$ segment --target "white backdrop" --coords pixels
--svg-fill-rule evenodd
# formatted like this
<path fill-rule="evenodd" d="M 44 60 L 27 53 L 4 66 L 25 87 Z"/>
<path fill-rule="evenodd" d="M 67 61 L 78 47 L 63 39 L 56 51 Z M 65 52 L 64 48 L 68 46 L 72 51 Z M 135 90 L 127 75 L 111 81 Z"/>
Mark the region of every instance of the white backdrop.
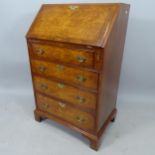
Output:
<path fill-rule="evenodd" d="M 33 117 L 34 101 L 28 59 L 28 54 L 26 44 L 25 35 L 35 16 L 42 3 L 73 3 L 71 0 L 35 0 L 0 0 L 0 155 L 25 155 L 29 154 L 34 155 L 62 155 L 66 154 L 71 155 L 85 155 L 95 155 L 97 153 L 89 149 L 87 141 L 79 135 L 51 121 L 47 120 L 40 124 L 35 122 Z M 118 109 L 117 121 L 112 125 L 110 125 L 104 137 L 104 140 L 99 151 L 97 154 L 104 155 L 114 154 L 117 155 L 150 155 L 155 154 L 155 145 L 154 141 L 155 137 L 154 130 L 155 132 L 155 67 L 155 0 L 122 0 L 122 2 L 131 4 L 130 14 L 127 34 L 120 80 L 120 84 L 117 103 Z M 74 3 L 83 2 L 118 2 L 115 0 L 97 0 L 99 1 L 91 0 L 76 0 Z"/>
<path fill-rule="evenodd" d="M 136 99 L 143 100 L 154 99 L 155 93 L 155 0 L 121 0 L 123 2 L 131 4 L 131 7 L 129 21 L 127 34 L 122 68 L 120 80 L 119 95 L 120 98 L 125 98 Z M 97 0 L 99 1 L 91 0 L 78 0 L 74 1 L 68 0 L 39 0 L 35 1 L 27 0 L 0 0 L 0 66 L 0 92 L 11 92 L 24 91 L 31 92 L 31 81 L 29 68 L 28 61 L 28 56 L 26 44 L 25 35 L 35 16 L 38 10 L 43 3 L 82 3 L 93 2 L 91 3 L 104 2 L 118 2 L 115 0 L 112 1 L 108 0 Z"/>

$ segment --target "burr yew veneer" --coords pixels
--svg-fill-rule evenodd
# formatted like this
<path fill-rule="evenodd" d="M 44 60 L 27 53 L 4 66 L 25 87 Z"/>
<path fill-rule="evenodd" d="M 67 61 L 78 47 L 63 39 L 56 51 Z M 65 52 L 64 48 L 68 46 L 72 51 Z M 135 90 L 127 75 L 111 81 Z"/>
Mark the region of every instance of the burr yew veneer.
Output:
<path fill-rule="evenodd" d="M 26 36 L 27 40 L 33 84 L 36 106 L 34 113 L 36 121 L 40 121 L 46 118 L 53 120 L 70 128 L 80 133 L 90 140 L 90 147 L 97 151 L 102 134 L 110 122 L 115 120 L 116 114 L 116 102 L 119 79 L 121 65 L 126 33 L 129 10 L 129 5 L 118 3 L 112 3 L 110 4 L 53 4 L 46 4 L 42 6 L 35 19 Z"/>

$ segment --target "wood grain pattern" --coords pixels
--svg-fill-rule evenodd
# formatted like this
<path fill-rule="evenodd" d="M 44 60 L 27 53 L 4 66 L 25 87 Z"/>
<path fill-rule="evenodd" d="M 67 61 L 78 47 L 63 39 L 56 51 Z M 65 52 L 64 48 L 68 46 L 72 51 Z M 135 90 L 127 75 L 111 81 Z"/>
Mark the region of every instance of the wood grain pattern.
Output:
<path fill-rule="evenodd" d="M 119 15 L 114 25 L 113 24 L 113 29 L 110 35 L 106 45 L 104 49 L 103 50 L 104 54 L 103 67 L 102 72 L 100 75 L 100 80 L 99 84 L 100 88 L 99 89 L 100 91 L 97 112 L 98 117 L 97 118 L 97 126 L 96 130 L 98 131 L 101 128 L 105 121 L 108 117 L 113 109 L 115 109 L 116 105 L 118 87 L 119 83 L 119 79 L 121 66 L 123 53 L 124 47 L 125 37 L 127 28 L 127 24 L 129 12 L 129 5 L 124 5 L 121 9 L 119 13 Z M 104 79 L 104 80 L 101 79 L 105 78 Z"/>
<path fill-rule="evenodd" d="M 73 104 L 77 104 L 82 107 L 90 108 L 95 109 L 96 105 L 96 98 L 95 94 L 89 92 L 85 92 L 68 85 L 62 84 L 64 83 L 59 83 L 54 81 L 50 81 L 44 78 L 38 77 L 35 76 L 34 79 L 35 86 L 36 90 L 37 90 L 45 94 L 52 96 L 54 96 L 61 99 L 72 103 Z"/>
<path fill-rule="evenodd" d="M 59 79 L 63 79 L 64 81 L 68 81 L 72 83 L 74 83 L 81 86 L 93 89 L 97 89 L 97 83 L 96 83 L 98 80 L 98 75 L 95 73 L 85 71 L 78 69 L 75 70 L 74 68 L 65 66 L 61 64 L 52 63 L 44 62 L 45 61 L 32 60 L 32 71 L 39 74 L 44 75 L 51 77 L 55 77 Z"/>
<path fill-rule="evenodd" d="M 59 102 L 53 99 L 50 99 L 44 96 L 37 94 L 38 106 L 39 109 L 41 110 L 57 116 L 79 127 L 83 129 L 92 130 L 94 129 L 94 118 L 89 114 L 85 112 L 83 112 L 77 109 L 73 108 L 66 104 L 62 102 Z"/>
<path fill-rule="evenodd" d="M 129 11 L 130 5 L 118 3 L 113 3 L 109 4 L 87 4 L 43 5 L 27 34 L 27 40 L 28 44 L 32 78 L 34 89 L 36 108 L 34 112 L 36 120 L 40 122 L 45 118 L 48 118 L 56 121 L 82 134 L 82 135 L 90 140 L 90 147 L 96 151 L 99 147 L 102 135 L 110 122 L 115 120 L 117 111 L 116 108 L 117 95 L 121 65 L 124 47 Z M 82 58 L 77 59 L 78 55 Z"/>
<path fill-rule="evenodd" d="M 106 4 L 108 5 L 100 4 L 69 4 L 67 5 L 43 5 L 36 19 L 27 36 L 29 38 L 41 38 L 46 40 L 59 41 L 88 45 L 101 46 L 106 36 L 106 35 L 110 29 L 112 22 L 115 17 L 115 13 L 116 15 L 121 4 Z M 74 6 L 78 6 L 78 8 L 74 10 L 73 10 L 69 8 L 73 5 Z"/>
<path fill-rule="evenodd" d="M 33 51 L 32 56 L 41 58 L 46 59 L 53 61 L 56 61 L 60 63 L 66 63 L 73 64 L 84 67 L 94 68 L 94 52 L 90 50 L 89 51 L 83 50 L 70 49 L 66 48 L 59 47 L 47 45 L 37 44 L 32 44 Z"/>

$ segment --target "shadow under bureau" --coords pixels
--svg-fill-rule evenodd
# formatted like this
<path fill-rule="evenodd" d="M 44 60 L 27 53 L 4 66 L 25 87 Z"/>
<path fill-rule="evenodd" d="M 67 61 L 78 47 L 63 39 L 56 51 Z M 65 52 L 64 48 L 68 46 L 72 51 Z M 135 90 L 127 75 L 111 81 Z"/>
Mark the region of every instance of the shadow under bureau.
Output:
<path fill-rule="evenodd" d="M 110 122 L 115 120 L 116 114 L 116 102 L 120 71 L 124 46 L 129 12 L 129 5 L 118 3 L 112 3 L 110 4 L 47 4 L 42 6 L 35 19 L 26 36 L 29 53 L 30 62 L 36 106 L 34 113 L 36 121 L 40 121 L 46 118 L 51 119 L 77 131 L 90 140 L 90 147 L 97 151 L 102 134 Z"/>

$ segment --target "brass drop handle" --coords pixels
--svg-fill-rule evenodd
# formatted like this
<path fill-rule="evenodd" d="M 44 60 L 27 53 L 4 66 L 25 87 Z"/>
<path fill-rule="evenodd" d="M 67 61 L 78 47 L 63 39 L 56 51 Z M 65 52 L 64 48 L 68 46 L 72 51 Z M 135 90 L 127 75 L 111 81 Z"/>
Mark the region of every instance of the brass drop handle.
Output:
<path fill-rule="evenodd" d="M 84 123 L 85 122 L 85 118 L 81 116 L 77 116 L 76 119 L 79 123 Z"/>
<path fill-rule="evenodd" d="M 58 65 L 57 63 L 56 68 L 58 71 L 62 71 L 64 68 L 64 66 L 59 64 Z"/>
<path fill-rule="evenodd" d="M 37 68 L 40 70 L 38 71 L 42 73 L 45 72 L 46 68 L 45 66 L 41 65 Z"/>
<path fill-rule="evenodd" d="M 37 49 L 36 52 L 38 56 L 41 56 L 45 53 L 43 49 Z"/>
<path fill-rule="evenodd" d="M 48 103 L 46 103 L 42 104 L 42 105 L 44 109 L 48 109 L 49 106 Z"/>
<path fill-rule="evenodd" d="M 81 96 L 77 96 L 76 99 L 77 99 L 79 103 L 85 103 L 86 99 L 85 98 Z"/>
<path fill-rule="evenodd" d="M 48 89 L 48 86 L 45 84 L 41 84 L 41 86 L 40 86 L 43 91 L 44 91 Z"/>
<path fill-rule="evenodd" d="M 87 78 L 81 75 L 78 75 L 76 78 L 77 80 L 81 82 L 85 82 L 87 79 Z"/>
<path fill-rule="evenodd" d="M 61 102 L 58 102 L 58 103 L 61 108 L 65 108 L 66 106 L 66 104 Z"/>
<path fill-rule="evenodd" d="M 62 83 L 58 83 L 57 86 L 62 89 L 63 88 L 66 86 Z"/>
<path fill-rule="evenodd" d="M 77 59 L 79 63 L 84 63 L 86 60 L 87 59 L 83 56 L 77 56 Z"/>

